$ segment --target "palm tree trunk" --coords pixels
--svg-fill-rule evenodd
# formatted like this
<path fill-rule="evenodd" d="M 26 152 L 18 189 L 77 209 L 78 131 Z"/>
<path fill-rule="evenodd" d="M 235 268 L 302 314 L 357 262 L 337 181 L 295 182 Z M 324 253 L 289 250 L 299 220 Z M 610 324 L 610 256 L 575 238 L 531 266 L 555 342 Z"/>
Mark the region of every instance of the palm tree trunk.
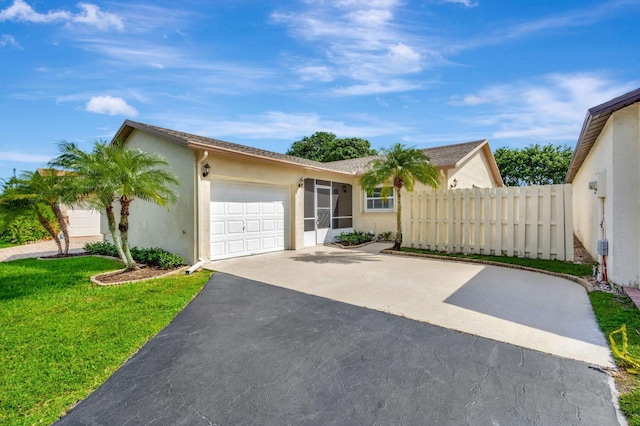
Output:
<path fill-rule="evenodd" d="M 402 225 L 401 221 L 402 213 L 401 192 L 401 188 L 396 188 L 397 198 L 397 230 L 396 234 L 395 243 L 392 250 L 400 250 L 402 243 L 403 238 L 402 233 Z"/>
<path fill-rule="evenodd" d="M 37 216 L 40 224 L 44 227 L 54 240 L 58 248 L 58 255 L 62 255 L 63 252 L 61 243 L 57 233 L 52 227 L 48 221 L 42 214 L 39 209 L 36 209 Z"/>
<path fill-rule="evenodd" d="M 134 270 L 139 269 L 136 263 L 133 259 L 130 250 L 128 237 L 129 217 L 129 210 L 131 199 L 124 197 L 120 197 L 120 203 L 121 207 L 119 229 L 122 240 L 122 248 L 124 252 L 126 260 L 126 270 Z"/>
<path fill-rule="evenodd" d="M 106 208 L 106 214 L 108 222 L 108 227 L 115 247 L 119 257 L 126 266 L 127 262 L 126 257 L 122 248 L 122 241 L 119 233 L 117 229 L 116 223 L 115 216 L 113 212 L 113 205 L 109 204 Z"/>
<path fill-rule="evenodd" d="M 65 256 L 68 255 L 69 249 L 69 243 L 70 245 L 68 229 L 65 217 L 58 203 L 52 203 L 50 206 L 53 212 L 62 233 L 65 241 L 64 254 Z"/>

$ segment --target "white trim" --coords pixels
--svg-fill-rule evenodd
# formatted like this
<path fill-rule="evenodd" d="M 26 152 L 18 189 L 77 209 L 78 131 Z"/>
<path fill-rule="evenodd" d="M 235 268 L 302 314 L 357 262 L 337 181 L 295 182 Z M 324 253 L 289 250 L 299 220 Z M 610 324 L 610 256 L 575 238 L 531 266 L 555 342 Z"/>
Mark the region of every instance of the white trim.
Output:
<path fill-rule="evenodd" d="M 374 213 L 381 212 L 396 212 L 397 201 L 396 192 L 395 187 L 391 195 L 385 199 L 382 197 L 369 197 L 367 191 L 363 190 L 363 197 L 364 203 L 363 201 L 364 212 Z M 368 208 L 368 200 L 377 200 L 392 201 L 392 208 Z M 382 189 L 382 187 L 378 187 L 373 191 Z"/>

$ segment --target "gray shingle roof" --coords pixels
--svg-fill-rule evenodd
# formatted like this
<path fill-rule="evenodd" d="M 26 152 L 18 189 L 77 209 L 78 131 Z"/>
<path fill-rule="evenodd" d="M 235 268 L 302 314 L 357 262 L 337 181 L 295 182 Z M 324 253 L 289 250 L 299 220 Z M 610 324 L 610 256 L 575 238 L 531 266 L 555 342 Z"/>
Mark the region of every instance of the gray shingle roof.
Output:
<path fill-rule="evenodd" d="M 432 164 L 441 169 L 447 169 L 456 167 L 483 144 L 487 143 L 487 139 L 469 142 L 430 148 L 427 148 L 422 150 L 429 158 Z M 361 171 L 366 167 L 369 162 L 375 159 L 384 157 L 379 156 L 372 156 L 326 163 L 324 164 L 338 170 Z"/>
<path fill-rule="evenodd" d="M 348 174 L 357 174 L 364 171 L 369 162 L 376 158 L 382 158 L 382 156 L 372 156 L 326 163 L 322 163 L 289 155 L 201 136 L 137 122 L 126 120 L 114 138 L 125 140 L 135 128 L 192 148 L 204 148 L 209 147 L 223 151 L 241 154 L 319 169 Z M 487 142 L 485 139 L 476 141 L 424 149 L 423 151 L 435 166 L 441 169 L 446 169 L 456 167 L 470 155 Z"/>

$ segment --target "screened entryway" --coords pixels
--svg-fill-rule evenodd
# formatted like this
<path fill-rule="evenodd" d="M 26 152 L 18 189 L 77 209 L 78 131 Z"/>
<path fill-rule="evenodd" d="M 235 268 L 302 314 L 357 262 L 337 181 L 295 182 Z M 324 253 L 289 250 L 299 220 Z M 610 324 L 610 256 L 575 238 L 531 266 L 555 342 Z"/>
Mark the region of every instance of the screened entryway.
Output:
<path fill-rule="evenodd" d="M 304 240 L 305 246 L 311 246 L 332 241 L 335 236 L 342 232 L 349 232 L 353 230 L 352 196 L 352 185 L 346 183 L 307 178 L 304 182 Z"/>

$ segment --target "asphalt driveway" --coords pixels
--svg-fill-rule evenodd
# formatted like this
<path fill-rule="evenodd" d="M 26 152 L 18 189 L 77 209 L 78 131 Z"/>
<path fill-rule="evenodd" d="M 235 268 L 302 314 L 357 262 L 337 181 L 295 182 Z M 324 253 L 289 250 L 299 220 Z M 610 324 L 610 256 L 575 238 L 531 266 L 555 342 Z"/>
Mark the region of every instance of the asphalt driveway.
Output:
<path fill-rule="evenodd" d="M 381 249 L 390 246 L 378 243 L 358 249 L 343 250 L 330 246 L 318 246 L 299 251 L 289 251 L 213 262 L 208 266 L 218 271 L 330 299 L 394 314 L 439 326 L 605 367 L 614 367 L 607 343 L 597 324 L 585 289 L 577 283 L 543 274 L 494 266 L 386 255 L 380 254 Z"/>
<path fill-rule="evenodd" d="M 216 273 L 206 287 L 171 324 L 150 341 L 104 384 L 60 421 L 60 425 L 243 425 L 303 424 L 316 425 L 376 424 L 499 425 L 618 425 L 610 385 L 610 377 L 592 365 L 354 305 L 335 301 L 222 273 Z"/>

